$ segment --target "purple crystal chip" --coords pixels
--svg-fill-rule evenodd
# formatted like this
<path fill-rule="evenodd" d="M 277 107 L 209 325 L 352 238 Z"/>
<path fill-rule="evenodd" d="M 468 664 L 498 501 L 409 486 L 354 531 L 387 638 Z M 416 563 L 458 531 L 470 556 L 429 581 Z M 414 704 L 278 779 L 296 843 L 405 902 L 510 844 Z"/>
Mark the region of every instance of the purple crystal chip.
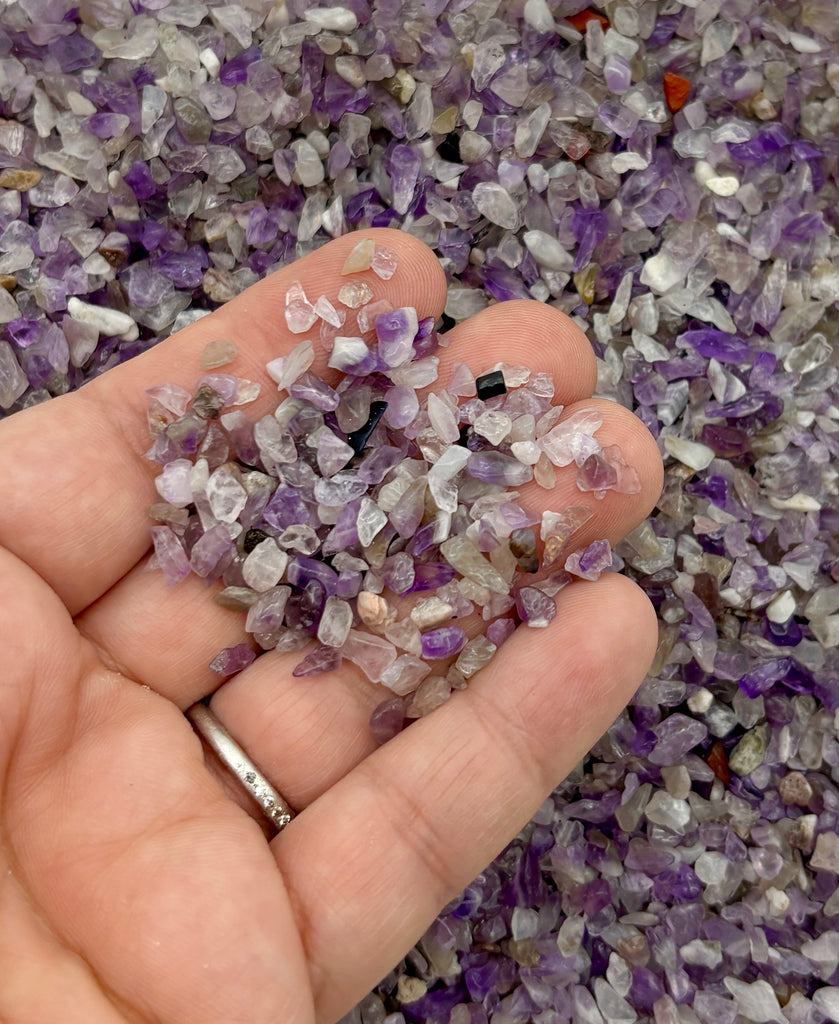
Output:
<path fill-rule="evenodd" d="M 453 625 L 432 630 L 423 634 L 421 640 L 422 655 L 430 659 L 441 659 L 450 657 L 457 653 L 463 648 L 467 641 L 466 633 L 460 628 Z"/>
<path fill-rule="evenodd" d="M 248 645 L 243 643 L 230 648 L 223 649 L 212 661 L 209 666 L 212 671 L 222 676 L 230 676 L 244 669 L 255 660 L 256 654 Z"/>
<path fill-rule="evenodd" d="M 556 604 L 553 598 L 542 591 L 533 587 L 522 587 L 515 596 L 516 609 L 522 621 L 531 628 L 544 628 L 556 617 Z"/>

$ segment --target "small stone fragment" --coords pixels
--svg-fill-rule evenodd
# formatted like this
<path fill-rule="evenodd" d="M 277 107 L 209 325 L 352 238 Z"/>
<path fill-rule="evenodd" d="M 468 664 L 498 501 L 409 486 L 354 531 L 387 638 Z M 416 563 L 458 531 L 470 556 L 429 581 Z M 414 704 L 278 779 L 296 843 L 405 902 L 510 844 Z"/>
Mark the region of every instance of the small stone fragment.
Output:
<path fill-rule="evenodd" d="M 376 247 L 373 239 L 366 238 L 358 241 L 347 257 L 341 271 L 341 275 L 346 275 L 363 272 L 370 268 Z"/>
<path fill-rule="evenodd" d="M 151 527 L 151 534 L 154 546 L 157 563 L 163 573 L 165 581 L 169 587 L 175 586 L 189 575 L 190 569 L 190 564 L 180 540 L 168 526 Z"/>
<path fill-rule="evenodd" d="M 357 455 L 365 448 L 369 439 L 388 407 L 388 403 L 383 401 L 373 401 L 370 406 L 369 416 L 363 426 L 347 434 L 347 443 Z"/>
<path fill-rule="evenodd" d="M 749 775 L 759 767 L 763 762 L 767 744 L 767 727 L 760 724 L 745 734 L 730 753 L 728 761 L 730 770 L 741 776 Z"/>
<path fill-rule="evenodd" d="M 41 180 L 43 176 L 42 172 L 38 170 L 31 170 L 12 168 L 5 168 L 0 173 L 0 188 L 5 188 L 23 192 L 35 187 Z"/>
<path fill-rule="evenodd" d="M 286 323 L 290 331 L 295 334 L 305 333 L 312 327 L 318 318 L 315 308 L 308 300 L 300 282 L 296 280 L 288 289 L 285 299 L 285 315 Z"/>
<path fill-rule="evenodd" d="M 370 720 L 370 727 L 373 737 L 377 743 L 381 745 L 396 736 L 402 729 L 405 719 L 406 701 L 400 697 L 395 697 L 381 703 L 374 711 Z"/>
<path fill-rule="evenodd" d="M 257 654 L 246 644 L 240 644 L 233 647 L 224 649 L 211 661 L 209 668 L 214 672 L 223 677 L 227 677 L 237 673 L 245 668 L 255 660 Z"/>
<path fill-rule="evenodd" d="M 330 596 L 326 600 L 318 627 L 317 636 L 320 643 L 326 646 L 336 648 L 342 647 L 346 640 L 353 623 L 353 616 L 352 609 L 347 602 L 338 597 Z"/>
<path fill-rule="evenodd" d="M 435 595 L 435 596 L 419 601 L 410 612 L 410 620 L 421 630 L 426 630 L 439 625 L 453 617 L 454 609 L 452 605 Z"/>
<path fill-rule="evenodd" d="M 553 598 L 549 596 L 542 591 L 532 587 L 522 587 L 516 595 L 516 608 L 521 619 L 526 625 L 532 628 L 546 628 L 556 615 L 556 604 Z"/>
<path fill-rule="evenodd" d="M 236 357 L 238 353 L 238 348 L 235 343 L 231 341 L 218 339 L 208 343 L 201 354 L 200 365 L 202 370 L 211 370 L 231 363 Z"/>
<path fill-rule="evenodd" d="M 370 265 L 370 267 L 377 276 L 383 280 L 388 280 L 392 278 L 397 268 L 397 257 L 395 252 L 387 247 L 383 246 L 376 246 L 374 252 Z"/>
<path fill-rule="evenodd" d="M 340 652 L 335 646 L 329 646 L 321 643 L 306 655 L 293 669 L 292 676 L 298 678 L 324 674 L 339 669 L 342 660 Z"/>
<path fill-rule="evenodd" d="M 203 420 L 217 419 L 220 415 L 226 404 L 223 396 L 205 383 L 198 390 L 191 404 L 192 410 Z"/>
<path fill-rule="evenodd" d="M 478 636 L 467 642 L 455 662 L 455 667 L 465 679 L 469 679 L 481 669 L 487 665 L 497 651 L 496 645 L 488 638 L 484 636 Z"/>
<path fill-rule="evenodd" d="M 373 292 L 369 285 L 363 281 L 353 281 L 342 285 L 338 292 L 337 299 L 344 305 L 352 309 L 357 309 L 370 301 L 373 297 Z"/>
<path fill-rule="evenodd" d="M 276 541 L 271 537 L 267 537 L 251 548 L 242 565 L 242 577 L 247 586 L 259 593 L 265 592 L 278 584 L 284 573 L 288 564 L 289 556 L 277 546 Z M 262 531 L 248 531 L 256 534 Z"/>
<path fill-rule="evenodd" d="M 523 573 L 536 573 L 539 568 L 539 559 L 536 550 L 536 539 L 532 529 L 521 528 L 513 531 L 509 539 L 510 550 L 516 559 L 518 567 Z"/>
<path fill-rule="evenodd" d="M 467 636 L 461 628 L 454 626 L 440 628 L 424 633 L 421 640 L 423 657 L 434 659 L 441 659 L 450 657 L 459 652 L 467 642 Z"/>
<path fill-rule="evenodd" d="M 798 771 L 789 771 L 780 781 L 778 787 L 780 796 L 784 803 L 796 805 L 804 807 L 808 806 L 813 795 L 812 787 L 804 774 Z"/>
<path fill-rule="evenodd" d="M 498 395 L 506 394 L 507 388 L 502 371 L 496 370 L 480 376 L 475 380 L 477 395 L 478 398 L 485 401 Z"/>
<path fill-rule="evenodd" d="M 813 870 L 826 871 L 839 875 L 839 834 L 832 831 L 819 833 L 816 837 L 814 850 L 810 858 L 810 866 Z"/>

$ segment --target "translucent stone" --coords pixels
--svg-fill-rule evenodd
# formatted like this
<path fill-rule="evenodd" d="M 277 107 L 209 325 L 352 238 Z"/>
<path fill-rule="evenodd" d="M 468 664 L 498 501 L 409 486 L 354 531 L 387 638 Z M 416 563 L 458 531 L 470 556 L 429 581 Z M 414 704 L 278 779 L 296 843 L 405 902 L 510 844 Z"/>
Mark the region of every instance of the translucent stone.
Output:
<path fill-rule="evenodd" d="M 408 716 L 413 717 L 420 717 L 426 715 L 444 703 L 450 696 L 452 689 L 451 685 L 445 677 L 434 675 L 422 681 L 413 695 L 408 707 Z"/>
<path fill-rule="evenodd" d="M 314 361 L 314 350 L 311 341 L 307 340 L 301 342 L 285 356 L 272 360 L 265 366 L 270 377 L 278 384 L 278 390 L 288 390 L 293 383 L 304 373 L 308 371 Z"/>
<path fill-rule="evenodd" d="M 247 556 L 242 565 L 242 577 L 247 586 L 261 594 L 277 585 L 285 572 L 288 562 L 288 555 L 278 547 L 274 538 L 268 537 L 254 548 Z"/>
<path fill-rule="evenodd" d="M 323 476 L 328 477 L 333 475 L 345 467 L 355 453 L 353 448 L 336 435 L 332 430 L 325 426 L 310 435 L 309 442 L 313 440 L 316 448 L 318 468 Z"/>
<path fill-rule="evenodd" d="M 247 501 L 247 493 L 239 481 L 226 467 L 222 466 L 213 472 L 208 479 L 205 492 L 213 515 L 220 523 L 233 523 L 244 508 Z"/>
<path fill-rule="evenodd" d="M 544 553 L 545 564 L 549 565 L 556 561 L 569 538 L 592 518 L 594 513 L 586 506 L 569 506 L 558 512 L 545 511 L 542 516 L 540 532 L 541 539 L 545 542 Z"/>
<path fill-rule="evenodd" d="M 432 660 L 448 658 L 459 652 L 464 646 L 467 640 L 466 633 L 458 626 L 447 626 L 438 628 L 427 632 L 422 635 L 421 642 L 423 656 Z"/>
<path fill-rule="evenodd" d="M 371 682 L 380 682 L 382 674 L 396 659 L 396 649 L 394 645 L 384 639 L 351 629 L 342 649 L 343 656 L 358 666 Z"/>
<path fill-rule="evenodd" d="M 346 320 L 346 315 L 344 311 L 337 311 L 331 302 L 322 294 L 314 304 L 314 309 L 318 317 L 333 327 L 340 328 Z"/>
<path fill-rule="evenodd" d="M 363 281 L 354 281 L 343 284 L 338 292 L 338 301 L 349 308 L 357 309 L 370 301 L 373 297 L 373 292 L 369 285 Z"/>
<path fill-rule="evenodd" d="M 246 630 L 251 633 L 271 633 L 280 630 L 283 624 L 286 605 L 291 594 L 291 588 L 287 586 L 277 586 L 261 594 L 257 600 L 248 610 L 245 626 Z"/>
<path fill-rule="evenodd" d="M 379 355 L 389 367 L 397 367 L 405 363 L 411 358 L 413 351 L 413 342 L 418 330 L 418 320 L 416 310 L 408 307 L 403 307 L 377 316 L 375 320 L 375 329 L 379 344 Z"/>
<path fill-rule="evenodd" d="M 568 466 L 572 461 L 580 465 L 591 455 L 600 450 L 600 446 L 593 436 L 603 423 L 602 412 L 592 408 L 577 411 L 539 438 L 540 446 L 552 463 L 558 467 Z"/>
<path fill-rule="evenodd" d="M 392 278 L 396 271 L 397 267 L 397 256 L 392 250 L 384 246 L 376 246 L 374 252 L 370 265 L 374 273 L 382 280 L 388 280 Z"/>
<path fill-rule="evenodd" d="M 278 537 L 277 542 L 285 549 L 295 551 L 306 556 L 313 555 L 320 546 L 320 539 L 314 528 L 307 525 L 297 524 L 286 527 Z"/>
<path fill-rule="evenodd" d="M 464 536 L 456 536 L 450 538 L 442 544 L 440 550 L 445 560 L 464 576 L 496 593 L 508 595 L 510 588 L 503 576 L 496 570 L 473 543 Z"/>
<path fill-rule="evenodd" d="M 399 696 L 406 696 L 414 692 L 420 684 L 431 672 L 431 667 L 421 659 L 411 654 L 402 654 L 382 673 L 381 682 Z"/>
<path fill-rule="evenodd" d="M 513 424 L 512 419 L 505 413 L 497 411 L 489 410 L 477 417 L 473 424 L 473 430 L 478 434 L 484 437 L 493 445 L 499 445 L 510 432 Z M 538 458 L 537 454 L 537 459 L 533 459 L 533 465 Z"/>
<path fill-rule="evenodd" d="M 241 644 L 223 650 L 208 664 L 211 670 L 222 676 L 230 676 L 244 669 L 255 660 L 256 654 L 247 644 Z"/>
<path fill-rule="evenodd" d="M 460 653 L 454 665 L 465 679 L 469 679 L 481 669 L 487 665 L 497 651 L 497 646 L 484 636 L 478 636 L 468 642 Z"/>
<path fill-rule="evenodd" d="M 158 493 L 165 501 L 175 506 L 183 507 L 192 503 L 193 497 L 191 483 L 191 472 L 193 464 L 189 459 L 176 459 L 164 466 L 162 472 L 155 480 L 155 486 Z"/>
<path fill-rule="evenodd" d="M 191 567 L 182 544 L 174 532 L 167 526 L 156 526 L 151 528 L 151 533 L 157 564 L 161 570 L 168 586 L 172 587 L 176 585 L 189 575 Z"/>
<path fill-rule="evenodd" d="M 689 804 L 683 800 L 677 800 L 662 790 L 657 790 L 645 807 L 644 813 L 649 821 L 667 828 L 672 832 L 683 835 L 691 819 L 691 810 Z"/>
<path fill-rule="evenodd" d="M 309 187 L 317 185 L 323 181 L 325 176 L 324 165 L 316 150 L 307 139 L 296 139 L 291 143 L 290 148 L 295 155 L 296 159 L 294 170 L 294 177 L 301 185 Z"/>
<path fill-rule="evenodd" d="M 288 289 L 285 299 L 285 320 L 290 331 L 295 334 L 305 333 L 315 324 L 318 316 L 313 306 L 308 300 L 300 281 L 295 281 Z"/>
<path fill-rule="evenodd" d="M 358 19 L 354 12 L 348 8 L 340 6 L 328 7 L 330 8 L 320 7 L 310 8 L 302 13 L 305 20 L 321 29 L 337 32 L 344 34 L 354 32 L 358 25 Z"/>
<path fill-rule="evenodd" d="M 391 370 L 389 376 L 393 383 L 398 386 L 415 390 L 426 387 L 434 382 L 438 376 L 439 359 L 435 356 L 430 356 L 423 359 L 415 360 L 405 365 Z"/>
<path fill-rule="evenodd" d="M 566 560 L 564 564 L 566 571 L 588 580 L 595 580 L 612 565 L 613 557 L 608 540 L 602 539 L 593 542 L 582 552 L 573 552 Z"/>
<path fill-rule="evenodd" d="M 515 596 L 516 608 L 523 622 L 530 628 L 546 628 L 556 615 L 556 605 L 554 599 L 542 591 L 533 587 L 522 587 Z"/>
<path fill-rule="evenodd" d="M 365 495 L 361 500 L 357 520 L 357 526 L 359 542 L 362 547 L 368 547 L 387 523 L 387 516 L 377 504 Z"/>
<path fill-rule="evenodd" d="M 496 182 L 487 181 L 476 184 L 472 192 L 472 196 L 478 211 L 492 223 L 509 230 L 514 230 L 518 228 L 520 221 L 518 208 L 506 189 Z"/>
<path fill-rule="evenodd" d="M 738 1012 L 745 1020 L 759 1024 L 767 1022 L 778 1022 L 778 1024 L 786 1024 L 786 1019 L 781 1010 L 776 993 L 767 981 L 762 979 L 749 983 L 732 976 L 727 976 L 722 980 L 725 986 L 734 998 Z"/>
<path fill-rule="evenodd" d="M 325 646 L 339 648 L 343 646 L 349 634 L 353 621 L 353 612 L 349 603 L 335 596 L 329 596 L 326 600 L 318 626 L 317 635 L 319 642 Z"/>
<path fill-rule="evenodd" d="M 571 272 L 574 265 L 573 255 L 566 250 L 555 237 L 542 230 L 533 229 L 525 232 L 522 239 L 526 247 L 539 265 L 553 271 Z"/>
<path fill-rule="evenodd" d="M 454 607 L 436 595 L 418 602 L 410 612 L 410 619 L 420 631 L 435 627 L 452 618 L 454 614 Z"/>
<path fill-rule="evenodd" d="M 231 363 L 236 357 L 238 353 L 238 348 L 234 342 L 226 340 L 218 339 L 207 344 L 202 352 L 200 362 L 201 370 L 210 370 Z"/>
<path fill-rule="evenodd" d="M 426 408 L 432 428 L 443 441 L 450 443 L 457 441 L 459 434 L 459 428 L 456 416 L 452 409 L 443 399 L 432 393 L 428 397 Z"/>
<path fill-rule="evenodd" d="M 370 268 L 375 250 L 375 243 L 373 239 L 366 238 L 358 241 L 351 251 L 346 259 L 341 271 L 342 275 L 362 272 Z"/>

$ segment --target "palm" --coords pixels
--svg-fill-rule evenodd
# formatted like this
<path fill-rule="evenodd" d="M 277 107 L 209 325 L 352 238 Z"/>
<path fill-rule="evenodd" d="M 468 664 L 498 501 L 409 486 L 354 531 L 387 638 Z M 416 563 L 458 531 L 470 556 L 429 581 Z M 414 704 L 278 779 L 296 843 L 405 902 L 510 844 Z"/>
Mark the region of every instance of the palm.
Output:
<path fill-rule="evenodd" d="M 242 351 L 234 372 L 259 380 L 259 366 L 289 343 L 276 326 L 284 289 L 297 277 L 333 297 L 350 239 L 339 239 L 288 272 L 282 271 L 184 333 L 75 394 L 10 418 L 0 427 L 0 472 L 6 496 L 0 511 L 0 634 L 6 662 L 0 692 L 0 782 L 3 791 L 0 849 L 0 1019 L 102 1022 L 334 1021 L 390 969 L 445 903 L 498 852 L 609 722 L 637 684 L 649 660 L 654 632 L 650 608 L 629 582 L 616 576 L 561 592 L 558 619 L 541 635 L 519 630 L 471 687 L 378 751 L 365 724 L 379 696 L 351 669 L 316 680 L 292 679 L 290 668 L 299 655 L 267 655 L 215 693 L 212 707 L 301 815 L 271 842 L 221 772 L 208 765 L 182 710 L 217 688 L 207 665 L 218 649 L 243 638 L 240 618 L 215 606 L 197 580 L 171 591 L 144 569 L 152 469 L 144 463 L 144 388 L 168 379 L 189 387 L 197 376 L 198 352 L 214 337 L 237 337 Z M 484 367 L 502 356 L 554 371 L 568 404 L 591 394 L 593 363 L 583 338 L 546 307 L 510 304 L 459 327 L 448 355 Z M 633 416 L 612 406 L 602 432 L 618 439 L 645 482 L 639 496 L 607 495 L 589 532 L 615 541 L 645 515 L 657 495 L 661 472 L 655 447 Z M 424 315 L 440 312 L 444 284 L 431 254 L 405 235 L 386 238 L 400 253 L 400 269 L 387 288 L 391 302 L 417 306 Z M 556 490 L 571 496 L 574 482 L 560 480 Z"/>

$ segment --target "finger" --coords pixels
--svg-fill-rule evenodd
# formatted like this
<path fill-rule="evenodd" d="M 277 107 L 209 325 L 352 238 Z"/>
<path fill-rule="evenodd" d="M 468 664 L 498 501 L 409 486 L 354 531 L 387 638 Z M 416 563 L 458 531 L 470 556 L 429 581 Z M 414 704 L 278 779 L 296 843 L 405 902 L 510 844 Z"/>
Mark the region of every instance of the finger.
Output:
<path fill-rule="evenodd" d="M 586 398 L 592 394 L 596 383 L 596 363 L 591 344 L 582 330 L 566 315 L 550 306 L 527 300 L 513 300 L 488 307 L 454 327 L 444 336 L 450 343 L 436 352 L 439 359 L 439 380 L 447 384 L 455 363 L 466 362 L 476 375 L 501 362 L 527 366 L 534 376 L 538 373 L 549 373 L 553 378 L 556 390 L 553 400 L 554 405 L 563 405 Z"/>
<path fill-rule="evenodd" d="M 4 499 L 0 512 L 0 542 L 38 572 L 53 587 L 73 614 L 84 608 L 120 579 L 148 549 L 149 535 L 145 510 L 154 494 L 150 483 L 157 469 L 141 457 L 150 445 L 146 422 L 148 399 L 144 389 L 169 381 L 190 390 L 200 376 L 199 355 L 210 340 L 231 338 L 240 346 L 240 354 L 229 369 L 238 376 L 269 384 L 255 409 L 276 405 L 276 391 L 263 366 L 302 340 L 288 331 L 284 316 L 285 295 L 293 280 L 302 280 L 312 301 L 323 293 L 336 303 L 341 267 L 359 237 L 351 235 L 339 238 L 250 288 L 222 308 L 175 335 L 138 358 L 112 370 L 74 393 L 17 414 L 0 424 L 0 476 L 4 481 Z M 390 281 L 382 281 L 366 271 L 376 299 L 385 298 L 394 306 L 415 306 L 421 316 L 438 315 L 445 301 L 445 281 L 434 253 L 405 232 L 382 229 L 364 233 L 397 253 L 398 270 Z"/>
<path fill-rule="evenodd" d="M 207 666 L 220 649 L 246 640 L 242 616 L 219 608 L 211 600 L 203 583 L 191 577 L 174 590 L 167 590 L 159 574 L 136 569 L 78 619 L 79 628 L 109 657 L 109 661 L 130 677 L 143 681 L 184 708 L 213 690 L 219 681 Z M 567 317 L 539 303 L 517 302 L 497 305 L 451 331 L 452 343 L 442 351 L 449 362 L 441 382 L 446 382 L 453 361 L 463 361 L 477 372 L 502 351 L 508 359 L 534 366 L 534 372 L 549 372 L 562 382 L 560 400 L 571 401 L 585 397 L 593 382 L 594 365 L 588 340 Z M 660 491 L 660 458 L 653 440 L 640 422 L 612 402 L 601 402 L 606 422 L 601 430 L 604 445 L 623 438 L 626 457 L 636 466 L 646 485 L 640 496 L 610 495 L 603 503 L 578 493 L 571 475 L 561 473 L 555 494 L 532 485 L 528 498 L 533 508 L 564 507 L 572 490 L 578 499 L 587 498 L 604 516 L 605 535 L 599 521 L 590 524 L 591 537 L 607 535 L 613 542 L 642 520 Z"/>
<path fill-rule="evenodd" d="M 559 595 L 559 614 L 546 630 L 519 629 L 475 683 L 370 756 L 313 804 L 272 843 L 277 861 L 295 896 L 295 911 L 311 957 L 316 1002 L 321 1019 L 334 1019 L 347 1009 L 334 993 L 364 994 L 416 941 L 442 906 L 463 889 L 524 825 L 552 789 L 605 730 L 642 679 L 655 650 L 655 615 L 648 601 L 630 580 L 611 574 L 594 583 L 573 586 Z M 321 913 L 324 901 L 331 907 L 328 916 Z"/>

